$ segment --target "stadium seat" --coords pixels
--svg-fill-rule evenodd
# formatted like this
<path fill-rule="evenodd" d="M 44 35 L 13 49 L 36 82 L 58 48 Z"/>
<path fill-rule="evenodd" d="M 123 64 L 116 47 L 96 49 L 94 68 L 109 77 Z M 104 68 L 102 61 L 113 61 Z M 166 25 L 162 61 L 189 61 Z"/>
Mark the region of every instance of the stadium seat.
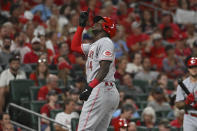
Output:
<path fill-rule="evenodd" d="M 172 80 L 168 80 L 167 88 L 170 90 L 174 90 L 175 89 L 174 85 L 174 81 Z"/>
<path fill-rule="evenodd" d="M 149 129 L 143 126 L 138 126 L 137 129 L 137 131 L 147 131 Z"/>
<path fill-rule="evenodd" d="M 30 109 L 35 112 L 40 113 L 40 110 L 42 106 L 47 102 L 45 101 L 32 101 L 30 105 Z M 38 121 L 38 117 L 33 115 L 31 115 L 31 119 L 32 127 L 37 128 Z"/>
<path fill-rule="evenodd" d="M 11 101 L 18 104 L 22 104 L 20 103 L 21 99 L 24 99 L 29 100 L 30 92 L 30 87 L 34 85 L 34 81 L 33 80 L 21 79 L 17 79 L 19 80 L 14 80 L 10 81 L 10 91 Z"/>
<path fill-rule="evenodd" d="M 140 116 L 141 116 L 141 115 L 143 111 L 143 109 L 138 109 L 137 111 Z"/>
<path fill-rule="evenodd" d="M 72 131 L 76 131 L 78 125 L 79 119 L 77 118 L 72 118 L 71 121 L 71 129 Z"/>
<path fill-rule="evenodd" d="M 159 128 L 158 127 L 154 127 L 154 129 L 153 127 L 151 131 L 159 131 Z"/>
<path fill-rule="evenodd" d="M 147 92 L 147 91 L 146 87 L 147 89 L 149 85 L 148 81 L 140 80 L 133 80 L 133 85 L 138 86 L 145 92 Z"/>
<path fill-rule="evenodd" d="M 147 101 L 148 95 L 150 94 L 146 93 L 142 93 L 144 94 L 136 94 L 136 99 L 138 102 L 143 101 Z"/>
<path fill-rule="evenodd" d="M 171 126 L 170 131 L 181 131 L 181 129 L 180 128 L 172 127 Z"/>
<path fill-rule="evenodd" d="M 34 63 L 30 64 L 27 64 L 31 66 L 32 70 L 36 70 L 37 64 L 38 63 Z"/>
<path fill-rule="evenodd" d="M 156 115 L 158 119 L 167 118 L 168 113 L 172 110 L 167 110 L 165 111 L 156 111 Z"/>
<path fill-rule="evenodd" d="M 113 126 L 109 126 L 107 130 L 108 131 L 114 131 L 114 127 Z"/>
<path fill-rule="evenodd" d="M 131 118 L 131 122 L 135 122 L 135 124 L 138 120 L 139 122 L 141 118 Z"/>
<path fill-rule="evenodd" d="M 33 87 L 30 87 L 30 99 L 31 101 L 36 100 L 37 100 L 38 90 L 39 92 L 40 87 L 35 86 L 31 86 Z"/>
<path fill-rule="evenodd" d="M 58 70 L 49 70 L 49 73 L 56 75 L 58 75 Z"/>
<path fill-rule="evenodd" d="M 50 111 L 50 118 L 55 119 L 55 116 L 58 114 L 56 113 L 63 112 L 63 109 L 57 109 L 59 110 L 54 110 Z M 55 129 L 52 122 L 51 124 L 50 122 L 51 131 L 55 131 Z"/>
<path fill-rule="evenodd" d="M 46 85 L 46 79 L 39 79 L 38 82 L 38 86 L 42 86 Z"/>
<path fill-rule="evenodd" d="M 141 109 L 145 109 L 143 108 L 147 107 L 147 101 L 137 101 L 136 103 L 140 110 Z"/>
<path fill-rule="evenodd" d="M 56 113 L 63 112 L 63 109 L 58 109 L 56 110 L 51 110 L 50 113 L 50 117 L 54 119 L 56 118 L 54 117 L 58 114 Z"/>

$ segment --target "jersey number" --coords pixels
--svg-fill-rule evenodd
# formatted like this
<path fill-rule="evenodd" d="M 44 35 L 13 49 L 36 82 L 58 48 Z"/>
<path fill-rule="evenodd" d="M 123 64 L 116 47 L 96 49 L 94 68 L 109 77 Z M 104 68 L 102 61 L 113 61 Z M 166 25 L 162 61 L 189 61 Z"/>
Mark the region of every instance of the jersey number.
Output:
<path fill-rule="evenodd" d="M 92 71 L 93 66 L 92 65 L 92 61 L 90 61 L 89 64 L 88 68 Z"/>

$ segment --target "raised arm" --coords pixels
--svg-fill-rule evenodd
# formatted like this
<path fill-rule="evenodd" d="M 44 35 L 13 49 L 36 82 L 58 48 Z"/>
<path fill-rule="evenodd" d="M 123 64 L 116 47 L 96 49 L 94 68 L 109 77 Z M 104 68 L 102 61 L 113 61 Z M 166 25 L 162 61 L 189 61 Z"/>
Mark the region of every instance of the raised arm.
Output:
<path fill-rule="evenodd" d="M 82 36 L 82 34 L 84 27 L 80 27 L 80 25 L 77 29 L 77 31 L 76 31 L 72 40 L 71 46 L 71 50 L 79 53 L 83 53 L 81 46 Z"/>
<path fill-rule="evenodd" d="M 81 46 L 82 38 L 82 33 L 85 27 L 88 20 L 89 12 L 89 8 L 88 11 L 84 11 L 80 13 L 79 21 L 79 25 L 76 32 L 75 33 L 71 43 L 71 50 L 74 51 L 78 52 L 79 53 L 83 53 Z"/>

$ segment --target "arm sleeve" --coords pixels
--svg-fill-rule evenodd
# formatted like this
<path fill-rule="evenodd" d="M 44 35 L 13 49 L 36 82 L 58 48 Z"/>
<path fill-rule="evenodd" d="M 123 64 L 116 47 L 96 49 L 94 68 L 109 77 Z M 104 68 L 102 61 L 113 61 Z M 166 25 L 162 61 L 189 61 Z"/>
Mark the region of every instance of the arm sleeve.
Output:
<path fill-rule="evenodd" d="M 82 50 L 85 55 L 87 56 L 89 51 L 90 45 L 91 44 L 82 44 L 81 47 Z"/>
<path fill-rule="evenodd" d="M 100 45 L 98 51 L 99 49 L 98 56 L 99 61 L 106 60 L 113 61 L 114 55 L 114 46 L 112 42 L 113 41 L 106 40 L 102 40 L 104 41 L 101 41 Z"/>
<path fill-rule="evenodd" d="M 71 43 L 71 50 L 74 51 L 75 51 L 82 54 L 83 52 L 81 45 L 82 37 L 82 33 L 84 28 L 80 27 L 78 27 L 77 30 L 74 35 Z"/>
<path fill-rule="evenodd" d="M 185 98 L 184 94 L 181 87 L 179 85 L 177 88 L 176 97 L 176 101 L 175 99 L 176 102 L 183 101 Z"/>

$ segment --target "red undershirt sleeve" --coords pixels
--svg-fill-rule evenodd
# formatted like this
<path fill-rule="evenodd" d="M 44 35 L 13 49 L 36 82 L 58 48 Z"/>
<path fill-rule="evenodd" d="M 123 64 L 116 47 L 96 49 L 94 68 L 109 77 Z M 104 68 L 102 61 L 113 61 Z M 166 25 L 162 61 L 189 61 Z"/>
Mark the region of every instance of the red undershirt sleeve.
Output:
<path fill-rule="evenodd" d="M 84 29 L 83 27 L 78 26 L 77 30 L 74 35 L 71 43 L 71 50 L 79 53 L 83 54 L 83 51 L 81 47 L 82 37 L 82 33 Z"/>

